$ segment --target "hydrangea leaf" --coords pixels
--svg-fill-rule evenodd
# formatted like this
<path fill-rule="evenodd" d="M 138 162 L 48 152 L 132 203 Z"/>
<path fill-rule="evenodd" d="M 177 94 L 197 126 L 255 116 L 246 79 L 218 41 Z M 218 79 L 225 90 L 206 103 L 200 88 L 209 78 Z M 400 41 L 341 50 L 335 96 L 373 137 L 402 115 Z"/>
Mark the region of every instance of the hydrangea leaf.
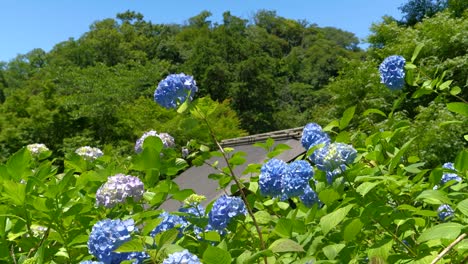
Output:
<path fill-rule="evenodd" d="M 326 257 L 330 260 L 334 260 L 342 249 L 345 247 L 345 244 L 332 244 L 334 245 L 329 245 L 325 247 L 322 249 Z"/>
<path fill-rule="evenodd" d="M 220 248 L 211 246 L 208 246 L 203 255 L 203 263 L 208 264 L 230 264 L 232 260 L 231 256 L 229 252 Z"/>
<path fill-rule="evenodd" d="M 115 250 L 115 252 L 122 252 L 120 253 L 129 252 L 140 252 L 144 250 L 144 245 L 141 240 L 137 239 L 133 239 L 124 243 Z"/>
<path fill-rule="evenodd" d="M 286 238 L 280 238 L 272 243 L 269 247 L 274 253 L 289 252 L 304 252 L 304 250 L 302 246 L 296 242 L 290 239 Z"/>
<path fill-rule="evenodd" d="M 352 208 L 355 204 L 350 204 L 345 207 L 341 208 L 330 213 L 322 217 L 319 224 L 321 228 L 323 233 L 326 234 L 339 224 L 345 218 L 348 213 Z"/>
<path fill-rule="evenodd" d="M 342 117 L 339 122 L 339 129 L 342 130 L 348 126 L 353 117 L 355 112 L 356 106 L 352 106 L 352 107 L 347 108 L 344 112 Z"/>
<path fill-rule="evenodd" d="M 462 150 L 457 156 L 455 159 L 454 166 L 457 171 L 462 172 L 466 170 L 468 170 L 468 150 Z"/>
<path fill-rule="evenodd" d="M 445 223 L 434 226 L 423 231 L 419 238 L 418 238 L 417 242 L 420 243 L 431 240 L 440 239 L 446 239 L 453 240 L 459 235 L 463 228 L 463 225 L 462 225 L 458 223 L 448 222 L 450 223 Z"/>
<path fill-rule="evenodd" d="M 354 219 L 348 224 L 347 224 L 344 230 L 343 237 L 345 241 L 351 241 L 355 239 L 356 237 L 362 230 L 361 230 L 364 225 L 360 220 L 361 219 Z"/>
<path fill-rule="evenodd" d="M 435 205 L 442 204 L 446 204 L 450 203 L 450 199 L 442 192 L 438 190 L 425 190 L 419 195 L 414 199 L 418 200 L 422 200 L 427 203 L 430 204 L 437 204 Z"/>
<path fill-rule="evenodd" d="M 457 209 L 461 212 L 466 216 L 468 216 L 468 199 L 466 199 L 458 203 L 457 208 Z"/>
<path fill-rule="evenodd" d="M 31 159 L 31 153 L 25 148 L 24 148 L 12 155 L 8 160 L 6 164 L 9 175 L 10 175 L 17 180 L 24 179 L 26 175 L 26 174 L 30 173 L 28 169 L 28 164 L 30 163 Z"/>
<path fill-rule="evenodd" d="M 468 105 L 467 103 L 459 102 L 453 102 L 447 104 L 447 109 L 451 111 L 452 112 L 460 114 L 466 117 L 468 117 Z"/>
<path fill-rule="evenodd" d="M 378 182 L 365 182 L 360 185 L 356 188 L 356 191 L 364 197 L 366 194 L 379 184 L 381 183 L 380 181 Z"/>
<path fill-rule="evenodd" d="M 424 43 L 419 43 L 421 44 L 418 44 L 413 52 L 411 59 L 411 63 L 412 61 L 413 63 L 419 54 L 421 50 L 424 46 Z"/>

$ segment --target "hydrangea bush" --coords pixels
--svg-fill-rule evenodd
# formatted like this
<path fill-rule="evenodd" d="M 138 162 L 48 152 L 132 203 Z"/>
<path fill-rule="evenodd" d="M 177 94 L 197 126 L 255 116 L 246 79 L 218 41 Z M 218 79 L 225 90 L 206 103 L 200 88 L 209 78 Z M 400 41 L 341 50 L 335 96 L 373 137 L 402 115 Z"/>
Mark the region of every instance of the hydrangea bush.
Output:
<path fill-rule="evenodd" d="M 283 161 L 277 157 L 286 147 L 269 139 L 257 145 L 264 148 L 268 159 L 260 164 L 250 164 L 243 169 L 243 175 L 236 175 L 236 168 L 245 162 L 242 152 L 220 146 L 213 151 L 202 145 L 190 154 L 194 165 L 203 165 L 213 157 L 221 157 L 227 165 L 211 164 L 218 172 L 209 176 L 219 180 L 223 195 L 209 201 L 189 190 L 181 190 L 172 179 L 182 170 L 188 167 L 188 163 L 180 157 L 161 158 L 162 143 L 172 147 L 173 137 L 153 131 L 145 133 L 137 142 L 136 153 L 126 165 L 105 157 L 87 166 L 72 156 L 65 157 L 64 168 L 58 168 L 50 158 L 39 159 L 32 157 L 37 148 L 24 147 L 0 166 L 0 262 L 11 263 L 194 263 L 218 264 L 241 263 L 411 263 L 466 263 L 468 252 L 467 228 L 468 224 L 468 153 L 466 149 L 457 154 L 457 158 L 437 167 L 428 167 L 418 157 L 407 153 L 416 137 L 401 145 L 397 139 L 406 124 L 401 124 L 393 130 L 354 130 L 350 120 L 358 121 L 361 116 L 354 116 L 354 111 L 345 111 L 341 119 L 323 127 L 314 123 L 306 124 L 301 135 L 303 154 L 292 160 Z M 180 114 L 191 114 L 209 126 L 204 108 L 199 108 L 193 98 L 198 88 L 193 77 L 176 73 L 160 82 L 155 92 L 155 101 L 166 108 L 177 108 Z M 380 71 L 382 80 L 393 89 L 400 88 L 405 75 L 404 58 L 396 56 L 385 60 L 376 72 Z M 169 198 L 180 201 L 183 206 L 175 212 L 165 212 L 159 207 Z M 91 161 L 103 154 L 88 147 L 76 152 Z M 144 151 L 140 151 L 147 136 L 159 137 L 161 141 L 147 141 Z M 466 109 L 466 103 L 459 101 L 456 109 Z M 417 81 L 411 85 L 423 89 Z M 213 141 L 219 144 L 213 131 Z"/>

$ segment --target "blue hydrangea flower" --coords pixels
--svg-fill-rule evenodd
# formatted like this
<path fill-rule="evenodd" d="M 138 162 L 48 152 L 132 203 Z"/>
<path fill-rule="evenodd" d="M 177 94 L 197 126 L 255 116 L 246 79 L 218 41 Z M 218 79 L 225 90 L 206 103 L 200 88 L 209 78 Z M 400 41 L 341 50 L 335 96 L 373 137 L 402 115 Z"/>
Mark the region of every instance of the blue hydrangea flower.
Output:
<path fill-rule="evenodd" d="M 311 207 L 315 204 L 320 204 L 320 201 L 317 194 L 316 193 L 308 184 L 304 190 L 303 194 L 299 196 L 300 199 L 304 205 L 310 208 Z"/>
<path fill-rule="evenodd" d="M 103 152 L 98 148 L 87 146 L 83 146 L 85 147 L 81 147 L 76 150 L 75 153 L 87 160 L 89 160 L 91 161 L 103 156 Z"/>
<path fill-rule="evenodd" d="M 143 150 L 143 144 L 146 138 L 150 136 L 159 137 L 161 140 L 163 144 L 164 148 L 168 148 L 173 147 L 175 146 L 175 142 L 173 137 L 167 133 L 162 133 L 158 134 L 155 130 L 151 130 L 147 132 L 146 132 L 136 141 L 135 148 L 135 152 L 140 154 Z"/>
<path fill-rule="evenodd" d="M 87 261 L 82 261 L 78 264 L 104 264 L 104 262 L 96 261 L 86 260 Z"/>
<path fill-rule="evenodd" d="M 93 227 L 87 244 L 88 245 L 89 253 L 95 256 L 100 261 L 106 264 L 119 263 L 125 260 L 130 260 L 134 259 L 134 264 L 138 263 L 142 263 L 143 260 L 149 257 L 145 252 L 134 252 L 118 253 L 113 251 L 124 243 L 131 240 L 131 234 L 138 229 L 134 225 L 134 221 L 131 219 L 123 221 L 118 219 L 116 220 L 105 219 L 96 223 Z"/>
<path fill-rule="evenodd" d="M 197 256 L 192 254 L 187 250 L 185 248 L 185 250 L 171 254 L 165 259 L 164 258 L 163 264 L 199 264 L 201 263 Z"/>
<path fill-rule="evenodd" d="M 275 159 L 274 158 L 263 164 L 261 168 L 261 172 L 259 176 L 259 187 L 262 195 L 274 197 L 282 195 L 282 179 L 286 173 L 288 168 L 287 163 L 281 160 Z"/>
<path fill-rule="evenodd" d="M 327 178 L 329 183 L 331 183 L 335 176 L 346 170 L 346 165 L 352 163 L 357 156 L 357 151 L 350 145 L 342 143 L 332 143 L 315 151 L 309 158 L 313 162 L 316 164 L 317 168 L 327 173 Z"/>
<path fill-rule="evenodd" d="M 43 152 L 49 151 L 45 144 L 37 143 L 33 144 L 31 144 L 27 145 L 27 149 L 31 152 L 32 155 L 36 156 Z"/>
<path fill-rule="evenodd" d="M 398 90 L 403 88 L 405 81 L 404 82 L 405 73 L 404 68 L 406 61 L 402 56 L 395 55 L 387 57 L 384 61 L 380 64 L 379 69 L 381 79 L 381 83 L 383 83 L 389 88 L 393 90 Z"/>
<path fill-rule="evenodd" d="M 458 182 L 461 182 L 462 180 L 463 179 L 456 174 L 454 173 L 443 173 L 440 184 L 443 185 L 449 181 L 454 180 Z M 450 162 L 443 164 L 442 168 L 449 169 L 455 171 L 457 170 L 454 168 L 454 164 Z"/>
<path fill-rule="evenodd" d="M 223 195 L 215 201 L 211 210 L 209 213 L 209 225 L 216 230 L 223 231 L 227 226 L 231 220 L 235 217 L 239 215 L 247 215 L 247 210 L 245 205 L 241 198 L 237 197 L 231 197 Z"/>
<path fill-rule="evenodd" d="M 327 133 L 323 132 L 321 126 L 315 123 L 308 123 L 304 128 L 302 133 L 301 142 L 303 146 L 306 150 L 319 144 L 325 144 L 325 145 L 329 144 L 331 140 Z"/>
<path fill-rule="evenodd" d="M 446 204 L 442 204 L 437 210 L 438 211 L 438 215 L 441 221 L 444 221 L 448 219 L 449 218 L 453 217 L 454 213 L 454 211 L 450 206 Z"/>
<path fill-rule="evenodd" d="M 309 180 L 313 177 L 314 173 L 312 166 L 308 162 L 304 160 L 298 160 L 291 163 L 287 166 L 287 171 L 282 180 L 282 191 L 285 197 L 294 197 L 303 194 L 306 187 L 309 186 Z"/>
<path fill-rule="evenodd" d="M 183 217 L 176 215 L 170 214 L 166 212 L 163 212 L 158 218 L 162 218 L 162 222 L 153 230 L 151 231 L 150 235 L 154 237 L 157 234 L 168 230 L 176 227 L 181 231 L 188 226 L 189 226 L 189 224 Z"/>
<path fill-rule="evenodd" d="M 157 103 L 166 108 L 176 108 L 178 104 L 184 103 L 186 99 L 192 100 L 194 95 L 198 90 L 198 88 L 194 79 L 192 76 L 182 73 L 180 74 L 172 74 L 168 76 L 158 84 L 157 88 L 154 94 L 154 99 Z"/>
<path fill-rule="evenodd" d="M 111 208 L 120 203 L 125 203 L 128 198 L 133 198 L 134 201 L 138 201 L 142 198 L 144 191 L 144 186 L 142 182 L 139 178 L 134 176 L 121 174 L 117 174 L 108 178 L 107 182 L 102 185 L 97 191 L 96 196 L 96 206 L 104 206 L 108 208 Z"/>

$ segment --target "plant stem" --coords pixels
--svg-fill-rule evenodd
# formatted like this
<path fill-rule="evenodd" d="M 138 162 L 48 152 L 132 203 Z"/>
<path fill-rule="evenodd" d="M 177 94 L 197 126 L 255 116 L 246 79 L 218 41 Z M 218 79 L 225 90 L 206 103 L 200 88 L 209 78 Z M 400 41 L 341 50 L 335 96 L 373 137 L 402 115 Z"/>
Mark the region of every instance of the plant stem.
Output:
<path fill-rule="evenodd" d="M 416 257 L 417 255 L 413 250 L 400 239 L 392 232 L 387 228 L 384 226 L 378 221 L 374 219 L 371 220 L 378 224 L 387 232 L 393 237 L 393 239 L 397 241 L 402 245 L 410 252 L 413 257 Z"/>
<path fill-rule="evenodd" d="M 443 258 L 443 256 L 447 254 L 454 246 L 464 239 L 467 235 L 467 233 L 463 233 L 454 241 L 438 255 L 431 263 L 431 264 L 435 264 L 436 263 Z"/>
<path fill-rule="evenodd" d="M 260 247 L 262 251 L 266 249 L 261 230 L 256 219 L 251 207 L 246 197 L 245 193 L 243 189 L 243 185 L 240 181 L 235 174 L 233 169 L 230 164 L 224 149 L 216 138 L 215 134 L 207 119 L 207 117 L 203 114 L 195 107 L 195 111 L 196 111 L 201 115 L 203 120 L 206 124 L 210 132 L 210 135 L 216 144 L 217 147 L 220 151 L 232 177 L 234 180 L 239 190 L 241 197 L 245 204 L 248 212 L 252 220 L 258 234 L 260 242 Z M 267 259 L 268 258 L 264 257 L 264 263 L 267 264 Z"/>

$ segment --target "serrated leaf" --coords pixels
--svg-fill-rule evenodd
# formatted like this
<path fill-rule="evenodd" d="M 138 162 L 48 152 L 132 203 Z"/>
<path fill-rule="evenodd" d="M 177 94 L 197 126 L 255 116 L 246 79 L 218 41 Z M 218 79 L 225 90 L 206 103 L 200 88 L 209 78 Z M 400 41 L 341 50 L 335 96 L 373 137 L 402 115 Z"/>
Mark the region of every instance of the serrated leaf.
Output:
<path fill-rule="evenodd" d="M 339 193 L 336 190 L 332 189 L 327 189 L 322 191 L 318 194 L 320 201 L 327 205 L 330 205 L 335 201 L 341 198 L 340 197 Z"/>
<path fill-rule="evenodd" d="M 366 194 L 376 186 L 381 183 L 380 181 L 378 182 L 365 182 L 360 185 L 356 188 L 356 191 L 364 197 Z"/>
<path fill-rule="evenodd" d="M 354 219 L 345 227 L 343 236 L 345 241 L 351 241 L 355 239 L 356 237 L 362 230 L 361 230 L 364 225 L 361 221 L 360 219 Z"/>
<path fill-rule="evenodd" d="M 296 242 L 290 239 L 286 238 L 280 238 L 272 243 L 269 247 L 270 250 L 275 253 L 288 252 L 304 252 L 304 251 L 303 247 Z"/>
<path fill-rule="evenodd" d="M 268 224 L 271 220 L 271 214 L 265 211 L 259 211 L 254 214 L 256 219 L 259 224 L 264 225 Z"/>
<path fill-rule="evenodd" d="M 451 222 L 449 223 L 444 223 L 437 225 L 425 230 L 420 236 L 416 242 L 421 243 L 429 240 L 442 239 L 454 240 L 461 232 L 463 228 L 463 225 L 456 223 Z"/>
<path fill-rule="evenodd" d="M 450 199 L 442 192 L 438 190 L 426 190 L 416 197 L 416 200 L 422 200 L 427 203 L 432 204 L 438 205 L 441 204 L 448 204 L 450 203 Z"/>
<path fill-rule="evenodd" d="M 230 264 L 232 260 L 230 253 L 227 251 L 218 247 L 208 246 L 208 247 L 203 254 L 203 263 L 206 264 Z"/>
<path fill-rule="evenodd" d="M 319 224 L 321 228 L 323 233 L 326 234 L 332 229 L 335 227 L 343 220 L 354 205 L 352 204 L 351 204 L 344 207 L 336 210 L 322 217 Z"/>
<path fill-rule="evenodd" d="M 176 240 L 179 233 L 179 230 L 176 228 L 172 228 L 156 235 L 155 238 L 156 245 L 157 245 L 160 247 L 166 244 L 171 244 Z"/>
<path fill-rule="evenodd" d="M 124 243 L 115 250 L 115 252 L 140 252 L 144 250 L 144 246 L 141 240 L 137 239 L 133 239 Z"/>
<path fill-rule="evenodd" d="M 466 216 L 468 216 L 468 199 L 466 199 L 458 203 L 457 208 L 457 209 L 461 212 Z"/>
<path fill-rule="evenodd" d="M 325 247 L 322 249 L 326 257 L 330 260 L 334 260 L 337 256 L 340 251 L 345 247 L 345 244 L 335 244 L 333 245 L 329 245 Z"/>

